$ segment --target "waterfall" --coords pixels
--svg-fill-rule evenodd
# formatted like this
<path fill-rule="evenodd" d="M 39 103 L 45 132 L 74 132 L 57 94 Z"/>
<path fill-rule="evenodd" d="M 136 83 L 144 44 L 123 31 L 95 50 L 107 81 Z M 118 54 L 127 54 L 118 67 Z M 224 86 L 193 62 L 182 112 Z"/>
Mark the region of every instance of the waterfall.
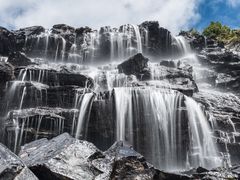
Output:
<path fill-rule="evenodd" d="M 202 166 L 208 168 L 217 167 L 219 164 L 216 147 L 215 147 L 211 137 L 211 132 L 207 123 L 208 123 L 197 103 L 193 100 L 176 91 L 145 87 L 146 88 L 115 88 L 114 93 L 116 109 L 116 140 L 122 140 L 132 144 L 136 150 L 140 152 L 152 163 L 160 169 L 172 171 L 177 170 L 186 170 L 189 166 L 194 167 Z M 184 105 L 184 99 L 186 104 Z"/>
<path fill-rule="evenodd" d="M 139 28 L 137 25 L 132 25 L 134 29 L 135 34 L 137 43 L 137 51 L 138 53 L 142 53 L 142 42 L 140 33 Z"/>
<path fill-rule="evenodd" d="M 191 52 L 191 48 L 189 44 L 190 43 L 187 43 L 186 39 L 182 36 L 177 36 L 176 38 L 175 36 L 176 44 L 179 51 L 180 49 L 180 52 L 184 55 L 189 54 Z"/>
<path fill-rule="evenodd" d="M 85 94 L 81 96 L 77 95 L 76 100 L 77 103 L 74 104 L 79 108 L 78 120 L 77 121 L 76 127 L 73 127 L 72 128 L 72 129 L 76 129 L 75 132 L 75 138 L 85 138 L 86 134 L 88 121 L 90 114 L 91 109 L 94 97 L 94 94 L 92 93 L 85 93 Z M 73 123 L 73 126 L 76 124 L 74 123 Z"/>
<path fill-rule="evenodd" d="M 193 98 L 185 97 L 185 102 L 187 109 L 189 121 L 190 131 L 190 139 L 192 139 L 192 141 L 190 141 L 190 156 L 192 156 L 190 159 L 192 160 L 191 164 L 193 164 L 196 168 L 196 166 L 200 166 L 208 168 L 217 167 L 221 161 L 220 160 L 217 153 L 217 149 L 213 141 L 212 137 L 212 133 L 210 129 L 210 127 L 202 110 L 201 109 L 200 105 L 196 103 L 197 102 L 192 99 Z"/>

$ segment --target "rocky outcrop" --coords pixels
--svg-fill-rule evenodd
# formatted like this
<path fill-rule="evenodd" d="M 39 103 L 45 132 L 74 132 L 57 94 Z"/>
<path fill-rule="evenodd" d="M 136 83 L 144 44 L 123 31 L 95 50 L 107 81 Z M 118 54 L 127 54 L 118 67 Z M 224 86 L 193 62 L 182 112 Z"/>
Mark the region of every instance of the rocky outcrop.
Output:
<path fill-rule="evenodd" d="M 240 90 L 240 57 L 237 55 L 231 52 L 224 50 L 220 50 L 210 51 L 209 52 L 207 48 L 206 50 L 202 51 L 200 55 L 198 57 L 200 61 L 203 65 L 207 66 L 214 70 L 217 74 L 215 80 L 215 85 L 218 87 L 232 91 L 236 91 L 236 92 Z"/>
<path fill-rule="evenodd" d="M 18 52 L 12 52 L 9 54 L 8 61 L 10 63 L 14 66 L 27 66 L 33 64 L 34 64 L 25 54 L 17 51 Z"/>
<path fill-rule="evenodd" d="M 107 179 L 134 179 L 138 178 L 151 179 L 161 179 L 165 180 L 174 178 L 175 179 L 190 179 L 190 176 L 178 174 L 167 173 L 157 170 L 144 159 L 145 158 L 130 147 L 123 144 L 123 142 L 117 142 L 110 148 L 106 151 L 102 152 L 96 148 L 93 144 L 75 139 L 65 133 L 51 140 L 43 139 L 38 140 L 23 146 L 19 155 L 23 161 L 34 173 L 39 179 Z"/>
<path fill-rule="evenodd" d="M 239 97 L 231 93 L 223 92 L 219 92 L 215 90 L 206 89 L 201 91 L 193 96 L 199 102 L 203 104 L 206 112 L 209 118 L 212 127 L 215 132 L 214 133 L 219 149 L 224 155 L 229 153 L 232 164 L 239 163 L 240 161 L 238 153 L 240 148 L 240 133 L 239 135 L 240 129 L 240 101 Z"/>
<path fill-rule="evenodd" d="M 4 56 L 8 56 L 10 52 L 11 52 L 16 50 L 16 39 L 13 33 L 2 27 L 0 27 L 0 55 Z"/>
<path fill-rule="evenodd" d="M 192 49 L 197 50 L 195 51 L 199 52 L 205 48 L 207 44 L 206 44 L 207 42 L 205 37 L 199 33 L 197 32 L 186 31 L 182 31 L 178 34 L 184 37 L 189 43 L 191 45 Z"/>
<path fill-rule="evenodd" d="M 68 135 L 65 133 L 51 140 L 43 139 L 33 142 L 22 147 L 22 149 L 19 155 L 26 164 L 34 173 L 40 179 L 93 179 L 97 177 L 101 172 L 92 165 L 92 161 L 94 157 L 101 156 L 101 152 L 92 144 L 85 141 L 81 141 L 73 138 Z"/>
<path fill-rule="evenodd" d="M 123 73 L 127 75 L 135 75 L 140 80 L 146 80 L 150 78 L 150 70 L 148 66 L 148 63 L 149 59 L 145 57 L 141 54 L 139 53 L 130 58 L 119 65 L 118 66 L 119 73 Z"/>
<path fill-rule="evenodd" d="M 0 146 L 0 179 L 3 180 L 27 180 L 25 179 L 32 180 L 38 180 L 38 179 L 27 167 L 18 156 L 13 153 L 3 145 L 1 143 Z"/>
<path fill-rule="evenodd" d="M 146 53 L 148 53 L 150 55 L 159 57 L 168 56 L 172 53 L 172 38 L 171 34 L 168 30 L 161 27 L 160 27 L 158 22 L 156 21 L 145 21 L 147 22 L 143 22 L 140 26 L 140 28 L 142 27 L 146 29 L 147 30 L 149 35 L 148 38 L 148 43 L 145 54 Z"/>

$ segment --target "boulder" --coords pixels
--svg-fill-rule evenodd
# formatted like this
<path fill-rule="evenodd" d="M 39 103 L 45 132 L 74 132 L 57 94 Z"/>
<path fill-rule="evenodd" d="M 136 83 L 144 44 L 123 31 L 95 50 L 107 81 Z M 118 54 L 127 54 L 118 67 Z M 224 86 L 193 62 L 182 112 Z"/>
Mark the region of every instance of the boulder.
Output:
<path fill-rule="evenodd" d="M 123 73 L 127 75 L 133 75 L 137 76 L 138 79 L 142 80 L 146 80 L 150 78 L 150 69 L 148 67 L 148 63 L 149 59 L 145 57 L 140 53 L 137 54 L 125 61 L 119 65 L 118 66 L 119 73 Z"/>
<path fill-rule="evenodd" d="M 36 180 L 38 179 L 26 166 L 18 156 L 13 153 L 8 149 L 4 145 L 0 144 L 0 179 L 3 180 L 27 180 L 25 179 L 32 180 Z"/>
<path fill-rule="evenodd" d="M 101 173 L 101 172 L 94 167 L 91 162 L 95 154 L 98 154 L 98 156 L 101 156 L 101 152 L 92 144 L 85 141 L 81 141 L 71 137 L 66 133 L 50 140 L 43 139 L 27 144 L 23 146 L 19 155 L 26 164 L 34 173 L 39 179 L 44 179 L 48 180 L 53 179 L 93 179 Z"/>
<path fill-rule="evenodd" d="M 150 164 L 145 159 L 142 155 L 133 150 L 132 147 L 120 141 L 113 144 L 107 151 L 103 152 L 99 151 L 94 145 L 88 142 L 75 139 L 71 137 L 66 133 L 50 140 L 42 139 L 32 142 L 23 146 L 19 155 L 26 164 L 34 173 L 39 179 L 95 179 L 99 180 L 116 179 L 160 179 L 164 180 L 179 179 L 191 179 L 191 176 L 181 174 L 164 172 L 156 169 Z"/>

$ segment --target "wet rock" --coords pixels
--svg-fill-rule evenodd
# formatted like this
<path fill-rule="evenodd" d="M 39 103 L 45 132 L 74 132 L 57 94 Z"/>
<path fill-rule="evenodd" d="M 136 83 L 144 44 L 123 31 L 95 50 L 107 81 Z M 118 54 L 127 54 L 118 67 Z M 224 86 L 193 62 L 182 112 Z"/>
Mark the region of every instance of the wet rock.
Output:
<path fill-rule="evenodd" d="M 32 26 L 30 27 L 22 28 L 18 30 L 14 31 L 14 34 L 18 37 L 24 36 L 24 37 L 28 36 L 32 36 L 39 35 L 44 32 L 45 32 L 45 29 L 41 26 Z"/>
<path fill-rule="evenodd" d="M 102 172 L 93 167 L 91 163 L 93 157 L 96 153 L 101 157 L 101 152 L 92 144 L 85 141 L 81 141 L 71 137 L 66 133 L 61 135 L 48 141 L 46 140 L 42 140 L 28 144 L 22 147 L 22 149 L 19 155 L 26 164 L 34 173 L 39 179 L 86 179 L 93 179 Z"/>
<path fill-rule="evenodd" d="M 73 86 L 93 88 L 94 87 L 94 83 L 93 79 L 85 75 L 81 74 L 76 69 L 76 71 L 71 68 L 73 67 L 69 67 L 62 65 L 58 66 L 57 64 L 55 68 L 48 66 L 42 65 L 44 66 L 35 65 L 31 65 L 26 68 L 20 67 L 15 69 L 15 75 L 19 77 L 20 72 L 23 70 L 27 71 L 28 76 L 26 77 L 25 81 L 30 81 L 30 77 L 31 77 L 31 81 L 34 81 L 39 82 L 39 76 L 40 78 L 41 83 L 46 84 L 50 86 Z"/>
<path fill-rule="evenodd" d="M 33 64 L 34 64 L 25 54 L 17 51 L 18 52 L 11 52 L 8 58 L 8 62 L 15 66 L 27 66 Z"/>
<path fill-rule="evenodd" d="M 194 33 L 190 31 L 181 31 L 179 34 L 179 35 L 184 36 L 187 41 L 188 41 L 192 48 L 193 49 L 199 52 L 200 51 L 205 48 L 207 44 L 206 45 L 206 41 L 205 37 L 197 32 L 194 32 Z"/>
<path fill-rule="evenodd" d="M 3 145 L 1 143 L 0 146 L 0 179 L 3 180 L 23 180 L 27 179 L 32 180 L 36 180 L 38 179 L 26 166 L 18 156 L 13 153 Z"/>
<path fill-rule="evenodd" d="M 74 33 L 75 32 L 75 28 L 72 27 L 65 24 L 55 24 L 57 25 L 53 25 L 52 32 L 56 34 L 64 34 L 69 33 L 67 34 L 71 33 Z"/>
<path fill-rule="evenodd" d="M 160 65 L 173 68 L 177 66 L 177 64 L 173 61 L 169 60 L 171 61 L 165 60 L 164 60 L 160 62 Z"/>
<path fill-rule="evenodd" d="M 148 163 L 142 155 L 133 150 L 130 146 L 125 144 L 122 142 L 116 142 L 106 151 L 104 153 L 104 157 L 95 159 L 92 163 L 93 165 L 104 173 L 99 175 L 98 178 L 103 179 L 159 179 L 163 179 L 163 180 L 167 179 L 171 180 L 172 179 L 190 179 L 191 177 L 186 175 L 170 173 L 163 172 L 156 169 L 150 164 Z"/>
<path fill-rule="evenodd" d="M 226 88 L 229 90 L 233 91 L 238 92 L 240 88 L 240 56 L 237 55 L 224 49 L 220 50 L 217 50 L 209 52 L 206 50 L 202 51 L 200 55 L 198 55 L 199 59 L 202 64 L 207 66 L 209 67 L 218 73 L 216 80 L 216 85 L 221 88 Z"/>
<path fill-rule="evenodd" d="M 150 77 L 150 69 L 148 67 L 148 63 L 149 59 L 145 57 L 140 53 L 139 53 L 125 61 L 122 64 L 118 65 L 118 67 L 119 73 L 123 73 L 127 75 L 136 75 L 138 79 L 143 80 L 149 79 Z"/>
<path fill-rule="evenodd" d="M 87 27 L 84 27 L 76 28 L 75 32 L 77 36 L 80 36 L 84 34 L 84 33 L 88 33 L 92 31 L 92 29 L 86 26 Z"/>
<path fill-rule="evenodd" d="M 64 132 L 72 133 L 73 122 L 77 120 L 78 109 L 49 108 L 51 107 L 39 107 L 37 108 L 32 108 L 19 110 L 15 110 L 9 111 L 7 118 L 4 125 L 5 133 L 4 132 L 5 137 L 4 141 L 7 146 L 15 152 L 18 152 L 20 146 L 40 138 L 52 138 Z"/>
<path fill-rule="evenodd" d="M 14 75 L 14 67 L 10 64 L 6 62 L 1 62 L 0 60 L 0 86 L 2 86 L 3 87 L 7 81 L 13 80 L 15 76 Z"/>
<path fill-rule="evenodd" d="M 0 55 L 7 56 L 9 55 L 9 53 L 16 50 L 16 40 L 14 34 L 8 30 L 2 27 L 0 27 Z"/>
<path fill-rule="evenodd" d="M 144 82 L 149 86 L 156 86 L 160 88 L 168 88 L 172 89 L 177 90 L 189 96 L 192 96 L 194 92 L 198 92 L 198 88 L 197 85 L 193 79 L 193 71 L 191 66 L 187 64 L 183 63 L 184 64 L 178 64 L 178 68 L 170 67 L 163 66 L 158 64 L 153 64 L 151 67 L 151 79 L 152 80 Z"/>
<path fill-rule="evenodd" d="M 129 146 L 121 142 L 117 142 L 104 152 L 99 151 L 94 145 L 86 141 L 82 141 L 72 138 L 66 133 L 50 140 L 42 139 L 32 142 L 23 146 L 19 155 L 26 164 L 34 173 L 39 179 L 105 179 L 134 179 L 138 178 L 143 179 L 167 179 L 191 179 L 191 176 L 181 174 L 169 173 L 157 170 L 145 160 L 143 156 L 135 151 Z"/>
<path fill-rule="evenodd" d="M 239 149 L 239 143 L 237 143 L 238 132 L 240 132 L 240 105 L 240 101 L 239 97 L 232 93 L 222 92 L 210 89 L 206 89 L 201 91 L 193 96 L 197 101 L 203 104 L 206 112 L 210 120 L 210 124 L 215 131 L 214 136 L 216 137 L 216 141 L 220 152 L 225 153 L 230 153 L 230 159 L 233 164 L 240 162 L 238 155 Z"/>
<path fill-rule="evenodd" d="M 171 34 L 168 30 L 161 27 L 160 27 L 158 22 L 156 21 L 147 21 L 140 24 L 140 28 L 142 27 L 148 30 L 148 36 L 149 42 L 148 40 L 148 45 L 146 53 L 148 53 L 152 55 L 153 56 L 163 57 L 164 56 L 169 56 L 170 53 L 171 55 L 172 49 L 172 38 Z"/>

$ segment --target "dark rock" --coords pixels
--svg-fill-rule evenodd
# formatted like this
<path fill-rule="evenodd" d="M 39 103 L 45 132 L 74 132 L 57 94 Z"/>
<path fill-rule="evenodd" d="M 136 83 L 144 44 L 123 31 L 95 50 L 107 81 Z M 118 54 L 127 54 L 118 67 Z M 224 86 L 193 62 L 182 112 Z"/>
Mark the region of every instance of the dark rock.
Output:
<path fill-rule="evenodd" d="M 56 34 L 60 34 L 73 33 L 75 32 L 75 28 L 72 27 L 65 24 L 56 24 L 58 25 L 53 25 L 52 32 Z"/>
<path fill-rule="evenodd" d="M 34 64 L 25 54 L 17 51 L 18 52 L 11 52 L 8 58 L 8 62 L 15 66 L 27 66 L 33 64 Z"/>
<path fill-rule="evenodd" d="M 176 67 L 176 66 L 175 62 L 170 60 L 171 61 L 165 60 L 164 60 L 160 62 L 160 65 L 168 67 L 172 67 L 172 68 Z"/>
<path fill-rule="evenodd" d="M 199 56 L 198 54 L 198 58 L 202 64 L 209 67 L 218 73 L 216 79 L 215 85 L 223 89 L 238 92 L 240 89 L 240 57 L 237 55 L 231 52 L 224 50 L 218 51 L 220 50 L 214 51 L 209 52 L 205 50 L 204 51 L 203 50 Z"/>
<path fill-rule="evenodd" d="M 6 29 L 2 27 L 0 27 L 0 55 L 7 56 L 9 55 L 9 53 L 16 50 L 16 40 L 14 34 Z"/>
<path fill-rule="evenodd" d="M 3 87 L 7 81 L 13 80 L 15 76 L 14 75 L 14 67 L 10 64 L 6 62 L 1 62 L 0 60 L 0 86 L 2 86 Z"/>
<path fill-rule="evenodd" d="M 73 67 L 68 67 L 64 65 L 62 65 L 57 68 L 50 67 L 48 68 L 37 65 L 31 65 L 26 68 L 20 67 L 15 69 L 15 74 L 17 77 L 20 73 L 22 69 L 27 71 L 27 76 L 25 80 L 26 81 L 30 81 L 31 77 L 31 81 L 35 81 L 37 82 L 39 81 L 39 77 L 41 77 L 41 83 L 46 84 L 52 86 L 56 85 L 61 86 L 77 86 L 85 88 L 85 87 L 92 88 L 94 87 L 94 83 L 93 79 L 85 75 L 79 74 L 79 71 L 75 71 Z M 44 72 L 44 75 L 41 73 Z"/>
<path fill-rule="evenodd" d="M 149 55 L 161 57 L 168 56 L 172 53 L 172 38 L 171 34 L 168 30 L 161 27 L 160 27 L 158 22 L 156 21 L 145 21 L 147 22 L 143 22 L 140 26 L 140 28 L 142 27 L 148 30 L 149 37 L 148 47 L 146 53 L 149 53 Z"/>
<path fill-rule="evenodd" d="M 79 27 L 81 28 L 76 28 L 75 32 L 77 36 L 80 36 L 84 34 L 84 33 L 88 33 L 92 31 L 92 29 L 88 27 Z"/>
<path fill-rule="evenodd" d="M 208 172 L 210 171 L 202 167 L 198 167 L 196 170 L 197 173 L 201 173 Z"/>
<path fill-rule="evenodd" d="M 81 141 L 71 137 L 66 133 L 65 133 L 49 141 L 45 140 L 40 140 L 23 146 L 21 151 L 19 155 L 22 159 L 27 165 L 34 173 L 39 179 L 86 179 L 93 179 L 98 176 L 101 172 L 92 166 L 91 162 L 93 157 L 97 154 L 101 157 L 101 152 L 92 144 L 85 141 Z"/>
<path fill-rule="evenodd" d="M 127 75 L 135 75 L 141 80 L 146 80 L 150 78 L 150 71 L 148 67 L 148 63 L 149 59 L 145 57 L 140 53 L 139 53 L 125 61 L 119 65 L 118 66 L 119 73 L 123 73 Z"/>
<path fill-rule="evenodd" d="M 202 35 L 196 32 L 197 33 L 193 33 L 190 31 L 181 31 L 179 35 L 183 36 L 188 41 L 192 48 L 193 49 L 197 51 L 198 52 L 205 48 L 207 44 L 206 43 L 206 38 Z"/>
<path fill-rule="evenodd" d="M 197 85 L 193 79 L 193 73 L 192 66 L 191 66 L 187 64 L 183 63 L 178 65 L 178 68 L 175 68 L 157 65 L 151 67 L 151 79 L 153 79 L 149 81 L 145 81 L 144 83 L 149 86 L 156 86 L 160 88 L 168 88 L 172 89 L 177 90 L 189 96 L 192 96 L 194 92 L 198 92 L 198 89 Z"/>
<path fill-rule="evenodd" d="M 45 29 L 41 26 L 32 26 L 30 27 L 22 28 L 18 30 L 14 31 L 14 34 L 19 38 L 21 36 L 27 37 L 28 36 L 32 36 L 39 35 L 44 32 L 45 32 Z"/>
<path fill-rule="evenodd" d="M 25 180 L 27 179 L 32 180 L 36 180 L 38 179 L 26 166 L 18 156 L 13 153 L 3 145 L 1 143 L 0 145 L 0 179 L 3 180 L 13 180 L 11 179 L 20 180 Z"/>
<path fill-rule="evenodd" d="M 73 122 L 77 120 L 78 109 L 49 108 L 51 107 L 36 107 L 38 108 L 33 108 L 18 110 L 13 110 L 8 112 L 8 115 L 4 125 L 5 133 L 4 132 L 5 138 L 5 144 L 11 149 L 15 152 L 19 152 L 19 147 L 36 139 L 43 138 L 52 138 L 64 132 L 72 133 Z M 17 131 L 19 127 L 22 131 Z"/>

